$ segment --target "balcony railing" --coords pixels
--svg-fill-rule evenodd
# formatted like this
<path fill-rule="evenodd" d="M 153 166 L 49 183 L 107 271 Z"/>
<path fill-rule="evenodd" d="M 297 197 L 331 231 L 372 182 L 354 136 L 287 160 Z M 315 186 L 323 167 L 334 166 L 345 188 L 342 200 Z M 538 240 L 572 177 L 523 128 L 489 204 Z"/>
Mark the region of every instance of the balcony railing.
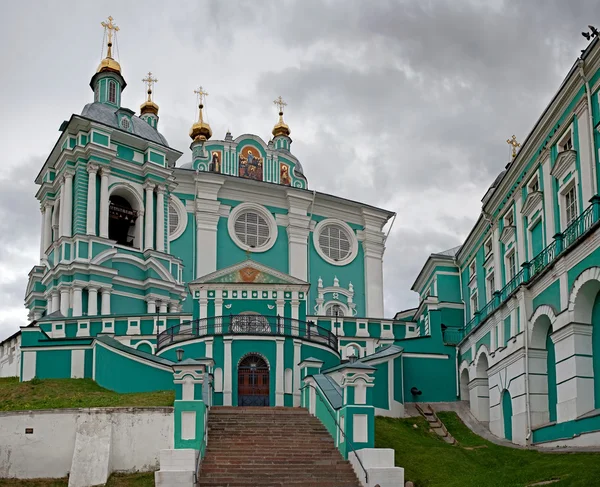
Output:
<path fill-rule="evenodd" d="M 284 336 L 288 336 L 302 339 L 319 344 L 324 345 L 338 353 L 338 338 L 330 331 L 318 326 L 312 321 L 305 321 L 278 316 L 265 316 L 257 314 L 234 315 L 210 317 L 182 323 L 168 328 L 157 335 L 157 351 L 173 344 L 207 336 L 224 335 Z"/>
<path fill-rule="evenodd" d="M 526 283 L 539 274 L 563 254 L 565 250 L 572 246 L 592 228 L 600 219 L 600 196 L 595 196 L 592 200 L 592 204 L 561 233 L 555 235 L 553 241 L 530 261 L 523 264 L 521 271 L 498 292 L 494 293 L 494 297 L 480 310 L 474 314 L 473 318 L 465 324 L 464 331 L 465 337 L 482 323 L 514 293 L 521 285 Z"/>
<path fill-rule="evenodd" d="M 444 328 L 443 331 L 443 340 L 445 344 L 450 345 L 456 345 L 461 342 L 464 335 L 464 330 L 457 328 Z"/>

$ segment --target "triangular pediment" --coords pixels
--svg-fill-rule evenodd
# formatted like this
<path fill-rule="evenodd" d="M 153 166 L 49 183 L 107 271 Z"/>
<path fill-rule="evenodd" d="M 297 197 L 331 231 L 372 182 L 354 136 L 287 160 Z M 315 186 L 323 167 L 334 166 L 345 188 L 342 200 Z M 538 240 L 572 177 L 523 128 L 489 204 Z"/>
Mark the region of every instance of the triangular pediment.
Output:
<path fill-rule="evenodd" d="M 201 277 L 191 282 L 190 285 L 209 284 L 252 284 L 275 285 L 308 285 L 307 282 L 284 273 L 252 260 L 246 260 L 237 264 L 211 273 Z"/>
<path fill-rule="evenodd" d="M 536 191 L 528 194 L 522 208 L 521 213 L 526 216 L 531 214 L 541 203 L 543 198 L 543 194 L 539 191 Z"/>

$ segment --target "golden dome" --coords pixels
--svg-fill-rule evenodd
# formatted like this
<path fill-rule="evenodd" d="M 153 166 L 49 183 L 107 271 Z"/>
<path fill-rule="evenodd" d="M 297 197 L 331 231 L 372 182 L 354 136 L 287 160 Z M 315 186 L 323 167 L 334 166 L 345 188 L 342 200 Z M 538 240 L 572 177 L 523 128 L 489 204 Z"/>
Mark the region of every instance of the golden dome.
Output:
<path fill-rule="evenodd" d="M 209 139 L 212 135 L 212 130 L 209 124 L 203 121 L 202 112 L 203 106 L 201 103 L 199 106 L 199 118 L 198 122 L 194 123 L 191 128 L 189 134 L 191 138 L 195 141 L 205 141 Z"/>
<path fill-rule="evenodd" d="M 121 69 L 120 65 L 117 61 L 110 57 L 106 57 L 100 63 L 96 72 L 99 73 L 108 71 L 111 72 L 115 72 L 121 74 Z"/>
<path fill-rule="evenodd" d="M 148 101 L 149 100 L 146 101 L 140 105 L 140 113 L 142 114 L 149 113 L 153 113 L 154 115 L 158 115 L 159 106 L 155 103 L 152 101 Z"/>
<path fill-rule="evenodd" d="M 285 136 L 289 137 L 291 133 L 291 132 L 288 125 L 283 121 L 283 112 L 279 112 L 279 117 L 280 117 L 278 122 L 274 127 L 272 131 L 272 133 L 274 137 L 281 136 Z"/>

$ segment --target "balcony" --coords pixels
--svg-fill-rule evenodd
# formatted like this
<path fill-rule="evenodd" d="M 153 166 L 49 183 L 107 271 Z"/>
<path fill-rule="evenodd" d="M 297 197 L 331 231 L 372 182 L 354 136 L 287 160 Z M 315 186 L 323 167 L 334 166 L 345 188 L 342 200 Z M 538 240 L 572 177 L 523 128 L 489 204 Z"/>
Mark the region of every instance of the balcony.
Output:
<path fill-rule="evenodd" d="M 592 204 L 561 233 L 554 236 L 554 241 L 544 249 L 530 261 L 522 264 L 522 270 L 499 291 L 495 292 L 493 298 L 480 310 L 475 313 L 473 318 L 464 325 L 464 338 L 480 326 L 491 314 L 511 297 L 521 285 L 529 283 L 538 276 L 580 240 L 592 230 L 600 220 L 600 196 L 594 196 L 592 200 Z"/>
<path fill-rule="evenodd" d="M 242 314 L 212 317 L 186 322 L 170 327 L 157 335 L 157 352 L 174 344 L 208 336 L 229 335 L 276 336 L 297 338 L 326 346 L 338 354 L 338 338 L 330 331 L 318 326 L 312 321 L 305 321 L 278 316 L 265 316 L 257 314 Z"/>

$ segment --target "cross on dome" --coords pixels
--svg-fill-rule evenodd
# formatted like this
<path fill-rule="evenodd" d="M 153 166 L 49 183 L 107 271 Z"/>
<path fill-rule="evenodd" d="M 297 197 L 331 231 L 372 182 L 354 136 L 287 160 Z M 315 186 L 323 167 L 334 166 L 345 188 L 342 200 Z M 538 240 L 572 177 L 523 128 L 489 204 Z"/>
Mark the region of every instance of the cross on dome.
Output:
<path fill-rule="evenodd" d="M 513 135 L 511 139 L 507 139 L 506 143 L 512 146 L 512 157 L 513 159 L 516 157 L 517 151 L 517 147 L 518 149 L 521 145 L 517 140 L 515 135 Z"/>
<path fill-rule="evenodd" d="M 278 106 L 280 114 L 280 117 L 283 113 L 283 108 L 288 105 L 287 104 L 282 98 L 280 95 L 278 98 L 273 101 L 274 105 Z"/>
<path fill-rule="evenodd" d="M 147 87 L 148 99 L 147 101 L 152 101 L 152 97 L 151 96 L 153 91 L 153 87 L 156 82 L 158 82 L 158 80 L 157 79 L 152 77 L 152 73 L 149 71 L 146 77 L 141 81 L 145 83 Z"/>
<path fill-rule="evenodd" d="M 104 28 L 106 34 L 107 33 L 108 38 L 107 47 L 108 45 L 107 56 L 108 58 L 112 58 L 112 44 L 113 30 L 115 34 L 119 31 L 119 27 L 113 23 L 113 17 L 109 16 L 106 23 L 104 20 L 101 24 Z"/>
<path fill-rule="evenodd" d="M 204 102 L 204 98 L 209 95 L 208 92 L 204 91 L 201 85 L 197 90 L 194 90 L 194 93 L 197 95 L 199 104 L 202 108 Z"/>

